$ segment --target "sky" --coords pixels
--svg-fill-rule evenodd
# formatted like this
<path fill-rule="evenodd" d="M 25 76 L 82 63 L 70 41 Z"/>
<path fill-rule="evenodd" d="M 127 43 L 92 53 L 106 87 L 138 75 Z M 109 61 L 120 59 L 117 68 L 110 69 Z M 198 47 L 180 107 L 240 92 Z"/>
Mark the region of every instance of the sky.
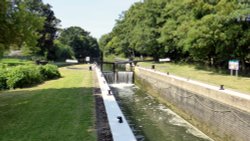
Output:
<path fill-rule="evenodd" d="M 62 28 L 66 28 L 72 26 L 78 26 L 91 33 L 92 36 L 98 39 L 104 34 L 111 32 L 111 31 L 115 24 L 115 20 L 120 18 L 119 17 L 119 16 L 123 11 L 128 10 L 131 5 L 136 2 L 141 1 L 139 0 L 43 0 L 44 4 L 48 3 L 51 5 L 56 17 L 61 20 L 61 26 Z"/>

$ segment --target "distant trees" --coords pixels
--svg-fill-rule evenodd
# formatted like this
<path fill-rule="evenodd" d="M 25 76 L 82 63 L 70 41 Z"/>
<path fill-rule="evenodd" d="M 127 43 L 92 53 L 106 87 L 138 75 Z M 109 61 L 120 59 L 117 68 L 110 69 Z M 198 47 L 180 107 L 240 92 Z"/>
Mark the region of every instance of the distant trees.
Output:
<path fill-rule="evenodd" d="M 62 44 L 58 39 L 54 41 L 55 54 L 54 59 L 54 60 L 59 61 L 65 61 L 67 59 L 75 59 L 73 49 L 69 46 L 65 44 Z"/>
<path fill-rule="evenodd" d="M 144 0 L 146 1 L 136 3 L 118 19 L 116 24 L 111 33 L 103 36 L 99 42 L 100 46 L 105 54 L 114 53 L 118 55 L 122 55 L 127 57 L 143 55 L 152 56 L 156 60 L 160 57 L 170 57 L 176 61 L 180 60 L 185 61 L 192 61 L 199 62 L 213 66 L 226 66 L 228 59 L 239 59 L 241 62 L 243 70 L 250 61 L 250 7 L 249 3 L 242 3 L 232 0 L 148 0 Z"/>
<path fill-rule="evenodd" d="M 85 57 L 89 56 L 92 58 L 100 57 L 98 56 L 100 55 L 98 43 L 96 39 L 91 36 L 90 36 L 89 32 L 88 32 L 83 29 L 79 27 L 73 26 L 75 27 L 71 27 L 64 29 L 63 30 L 60 34 L 59 38 L 58 39 L 61 43 L 70 47 L 74 53 L 74 57 L 79 60 L 82 61 L 86 58 Z"/>

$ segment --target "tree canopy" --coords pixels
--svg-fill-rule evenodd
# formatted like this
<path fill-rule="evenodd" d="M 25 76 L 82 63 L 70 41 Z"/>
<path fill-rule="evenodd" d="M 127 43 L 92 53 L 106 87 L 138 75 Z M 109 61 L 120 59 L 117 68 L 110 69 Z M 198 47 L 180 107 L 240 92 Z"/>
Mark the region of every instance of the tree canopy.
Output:
<path fill-rule="evenodd" d="M 81 61 L 82 61 L 88 56 L 92 58 L 96 58 L 99 57 L 100 53 L 99 52 L 99 48 L 97 40 L 91 36 L 90 37 L 90 33 L 79 27 L 74 26 L 72 27 L 71 27 L 64 29 L 63 30 L 60 34 L 59 38 L 57 39 L 63 44 L 69 46 L 73 50 L 75 58 Z"/>
<path fill-rule="evenodd" d="M 143 0 L 145 1 L 136 3 L 117 20 L 116 24 L 111 33 L 102 36 L 99 42 L 101 48 L 106 55 L 111 54 L 122 55 L 126 57 L 132 57 L 141 55 L 152 56 L 156 60 L 160 57 L 170 57 L 176 61 L 191 61 L 199 62 L 215 66 L 226 66 L 229 59 L 238 59 L 242 64 L 243 68 L 250 63 L 250 7 L 249 3 L 245 1 L 227 0 Z"/>
<path fill-rule="evenodd" d="M 46 59 L 52 60 L 56 59 L 55 55 L 56 51 L 56 49 L 54 45 L 54 41 L 57 37 L 58 27 L 60 23 L 60 20 L 56 18 L 51 6 L 51 5 L 42 3 L 42 0 L 29 0 L 29 2 L 28 4 L 33 13 L 37 13 L 41 16 L 44 17 L 45 21 L 44 19 L 43 29 L 38 31 L 40 35 L 40 39 L 39 37 L 37 46 L 38 46 L 40 50 L 37 54 L 41 56 L 45 56 Z"/>
<path fill-rule="evenodd" d="M 29 11 L 31 10 L 29 6 L 28 5 L 29 0 L 15 0 L 11 1 L 7 0 L 2 0 L 0 4 L 1 9 L 0 10 L 0 42 L 0 49 L 1 55 L 5 49 L 6 50 L 10 48 L 20 48 L 22 47 L 27 49 L 31 47 L 34 52 L 38 49 L 34 47 L 36 47 L 37 41 L 40 35 L 39 35 L 38 31 L 42 29 L 44 20 L 44 18 L 40 16 L 36 13 Z"/>
<path fill-rule="evenodd" d="M 44 4 L 42 0 L 2 0 L 0 4 L 0 43 L 0 52 L 2 55 L 4 51 L 20 49 L 27 55 L 32 55 L 42 57 L 43 59 L 54 60 L 64 60 L 68 58 L 75 58 L 83 60 L 87 56 L 95 57 L 99 57 L 99 47 L 96 39 L 91 36 L 89 32 L 86 31 L 79 27 L 72 27 L 65 29 L 59 29 L 60 20 L 56 18 L 51 6 L 48 4 Z"/>

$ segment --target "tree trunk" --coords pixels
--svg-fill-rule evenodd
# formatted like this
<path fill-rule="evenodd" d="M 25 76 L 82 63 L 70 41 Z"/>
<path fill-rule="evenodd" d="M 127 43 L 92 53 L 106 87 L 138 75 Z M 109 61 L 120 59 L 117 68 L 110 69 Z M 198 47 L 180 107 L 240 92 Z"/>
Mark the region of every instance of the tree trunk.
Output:
<path fill-rule="evenodd" d="M 240 60 L 241 64 L 241 68 L 243 73 L 247 72 L 246 71 L 246 66 L 245 59 L 242 59 Z"/>

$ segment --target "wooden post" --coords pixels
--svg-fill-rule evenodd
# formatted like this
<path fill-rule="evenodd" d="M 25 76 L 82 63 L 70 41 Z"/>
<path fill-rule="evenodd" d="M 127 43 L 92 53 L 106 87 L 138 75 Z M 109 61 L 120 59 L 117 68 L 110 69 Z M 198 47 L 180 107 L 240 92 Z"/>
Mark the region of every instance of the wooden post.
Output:
<path fill-rule="evenodd" d="M 103 71 L 103 62 L 100 62 L 100 67 L 102 73 Z"/>

